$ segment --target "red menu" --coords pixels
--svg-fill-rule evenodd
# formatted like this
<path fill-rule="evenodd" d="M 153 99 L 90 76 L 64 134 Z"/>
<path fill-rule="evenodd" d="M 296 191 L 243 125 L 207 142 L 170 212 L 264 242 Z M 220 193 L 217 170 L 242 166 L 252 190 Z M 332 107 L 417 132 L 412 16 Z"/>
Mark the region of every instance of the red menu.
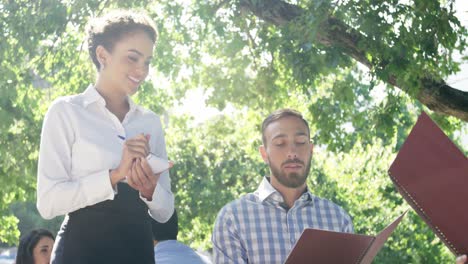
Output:
<path fill-rule="evenodd" d="M 388 238 L 401 221 L 406 212 L 397 218 L 376 236 L 373 236 L 336 232 L 309 228 L 305 229 L 296 243 L 285 262 L 285 264 L 305 264 L 316 263 L 339 264 L 370 264 L 374 258 L 383 246 Z"/>
<path fill-rule="evenodd" d="M 389 174 L 396 187 L 404 198 L 455 255 L 468 254 L 468 206 L 464 197 L 468 192 L 468 161 L 466 157 L 432 120 L 423 112 L 419 117 L 415 125 L 401 148 L 389 170 Z"/>

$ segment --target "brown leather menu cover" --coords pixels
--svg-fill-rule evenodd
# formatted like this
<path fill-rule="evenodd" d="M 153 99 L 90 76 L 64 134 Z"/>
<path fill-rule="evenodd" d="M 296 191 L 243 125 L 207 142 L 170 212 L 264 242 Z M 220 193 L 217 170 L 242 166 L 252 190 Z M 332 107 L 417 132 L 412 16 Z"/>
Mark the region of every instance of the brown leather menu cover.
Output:
<path fill-rule="evenodd" d="M 397 155 L 389 170 L 389 174 L 393 182 L 404 198 L 418 214 L 432 229 L 435 233 L 450 249 L 456 255 L 468 253 L 468 207 L 466 198 L 468 183 L 468 161 L 466 157 L 432 120 L 424 111 L 419 117 L 415 125 Z"/>
<path fill-rule="evenodd" d="M 396 219 L 376 236 L 372 236 L 337 232 L 322 230 L 307 228 L 303 232 L 293 248 L 284 264 L 305 264 L 316 263 L 339 264 L 366 264 L 371 263 L 374 258 L 380 250 L 390 235 L 398 225 L 406 212 Z"/>

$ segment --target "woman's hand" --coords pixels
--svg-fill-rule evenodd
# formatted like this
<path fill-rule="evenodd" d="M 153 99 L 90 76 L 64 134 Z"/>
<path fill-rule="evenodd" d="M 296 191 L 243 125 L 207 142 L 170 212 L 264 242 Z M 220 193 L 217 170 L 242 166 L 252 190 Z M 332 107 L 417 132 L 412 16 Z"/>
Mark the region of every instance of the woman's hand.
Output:
<path fill-rule="evenodd" d="M 130 186 L 135 189 L 139 191 L 141 195 L 149 201 L 151 201 L 155 189 L 160 176 L 160 174 L 153 174 L 151 169 L 146 158 L 138 158 L 133 164 L 130 172 L 127 177 L 127 181 Z"/>
<path fill-rule="evenodd" d="M 130 172 L 135 161 L 140 158 L 144 159 L 148 155 L 150 151 L 149 144 L 149 135 L 140 134 L 132 138 L 125 141 L 123 145 L 122 156 L 119 166 L 115 169 L 110 172 L 111 183 L 114 189 L 116 184 L 127 176 L 128 176 Z"/>

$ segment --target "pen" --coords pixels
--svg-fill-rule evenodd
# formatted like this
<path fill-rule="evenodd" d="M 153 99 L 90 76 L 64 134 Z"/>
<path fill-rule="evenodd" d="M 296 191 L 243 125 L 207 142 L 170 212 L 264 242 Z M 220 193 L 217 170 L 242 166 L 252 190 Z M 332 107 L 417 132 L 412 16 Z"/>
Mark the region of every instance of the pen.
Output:
<path fill-rule="evenodd" d="M 117 135 L 118 138 L 122 140 L 126 140 L 126 138 L 125 137 L 121 135 Z M 148 156 L 153 155 L 157 156 L 155 154 L 150 151 L 148 155 Z"/>

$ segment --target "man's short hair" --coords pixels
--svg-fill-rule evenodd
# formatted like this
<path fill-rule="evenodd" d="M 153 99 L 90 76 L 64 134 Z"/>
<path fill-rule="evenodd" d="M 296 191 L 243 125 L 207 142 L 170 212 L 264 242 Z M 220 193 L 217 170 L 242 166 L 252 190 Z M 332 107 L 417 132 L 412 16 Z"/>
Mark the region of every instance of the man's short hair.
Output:
<path fill-rule="evenodd" d="M 158 241 L 171 240 L 177 240 L 178 232 L 178 219 L 176 211 L 174 209 L 174 212 L 170 219 L 165 223 L 160 223 L 153 219 L 151 219 L 152 227 L 153 239 Z"/>
<path fill-rule="evenodd" d="M 270 124 L 282 118 L 291 116 L 296 117 L 303 121 L 307 128 L 307 130 L 310 136 L 310 129 L 308 123 L 303 117 L 301 113 L 293 109 L 285 108 L 284 109 L 280 109 L 275 111 L 272 113 L 263 121 L 262 126 L 262 141 L 264 146 L 266 146 L 266 140 L 265 131 Z"/>

